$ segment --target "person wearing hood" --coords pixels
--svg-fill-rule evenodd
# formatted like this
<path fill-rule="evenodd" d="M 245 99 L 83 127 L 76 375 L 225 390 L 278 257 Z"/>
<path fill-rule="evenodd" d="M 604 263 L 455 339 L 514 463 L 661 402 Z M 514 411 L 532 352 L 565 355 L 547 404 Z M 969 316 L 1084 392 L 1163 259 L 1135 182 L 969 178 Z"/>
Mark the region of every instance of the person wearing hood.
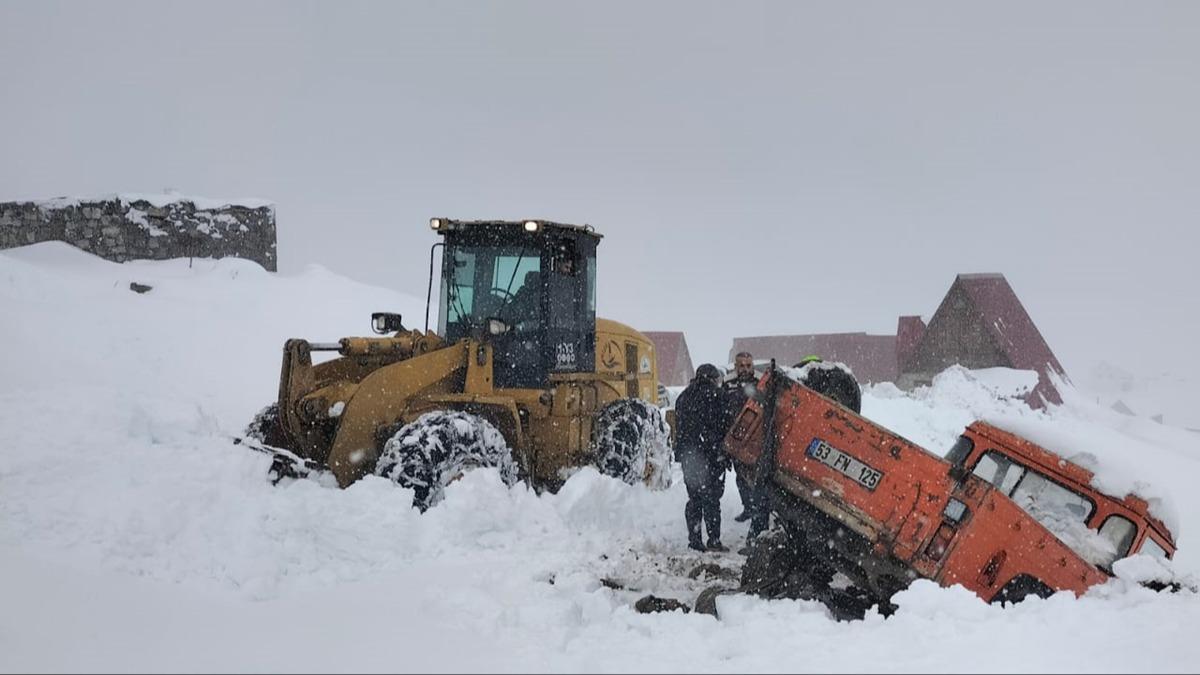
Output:
<path fill-rule="evenodd" d="M 728 551 L 721 541 L 721 524 L 720 501 L 724 491 L 725 476 L 729 460 L 723 449 L 723 442 L 727 429 L 727 401 L 721 386 L 721 373 L 714 365 L 705 363 L 699 367 L 693 380 L 679 396 L 675 405 L 677 425 L 676 458 L 682 465 L 688 496 L 685 513 L 690 548 L 700 551 Z M 704 543 L 701 530 L 702 525 L 707 530 L 708 542 Z"/>

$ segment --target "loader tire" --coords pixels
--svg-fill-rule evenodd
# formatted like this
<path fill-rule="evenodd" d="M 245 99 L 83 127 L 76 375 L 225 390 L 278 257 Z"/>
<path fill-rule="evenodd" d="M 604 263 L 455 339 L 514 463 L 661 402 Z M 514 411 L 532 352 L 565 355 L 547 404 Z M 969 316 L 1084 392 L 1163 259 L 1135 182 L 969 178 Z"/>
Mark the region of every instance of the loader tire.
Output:
<path fill-rule="evenodd" d="M 653 489 L 665 489 L 671 485 L 669 431 L 660 409 L 641 399 L 626 398 L 608 403 L 594 420 L 592 450 L 595 465 L 600 472 L 630 484 L 644 483 Z"/>
<path fill-rule="evenodd" d="M 278 404 L 272 403 L 259 411 L 246 428 L 244 435 L 249 438 L 268 446 L 286 448 L 288 443 L 280 420 Z"/>
<path fill-rule="evenodd" d="M 504 483 L 510 486 L 517 481 L 518 469 L 503 435 L 490 423 L 481 417 L 461 411 L 436 411 L 424 414 L 415 421 L 401 428 L 386 442 L 375 467 L 375 474 L 414 491 L 413 505 L 422 512 L 443 500 L 445 487 L 462 476 L 466 471 L 477 468 L 497 468 Z"/>

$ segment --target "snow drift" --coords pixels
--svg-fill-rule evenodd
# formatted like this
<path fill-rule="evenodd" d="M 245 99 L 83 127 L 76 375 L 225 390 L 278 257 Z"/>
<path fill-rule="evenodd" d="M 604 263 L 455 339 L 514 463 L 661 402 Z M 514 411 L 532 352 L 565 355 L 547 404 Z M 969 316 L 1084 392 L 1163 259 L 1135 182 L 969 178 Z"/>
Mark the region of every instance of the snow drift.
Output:
<path fill-rule="evenodd" d="M 315 266 L 296 276 L 277 276 L 241 260 L 111 264 L 57 243 L 0 252 L 0 306 L 6 346 L 0 365 L 0 670 L 384 670 L 767 671 L 1192 670 L 1200 660 L 1200 644 L 1190 638 L 1200 607 L 1194 593 L 1157 594 L 1119 578 L 1077 599 L 1067 593 L 1001 610 L 962 590 L 919 582 L 895 598 L 900 610 L 887 620 L 873 613 L 864 622 L 837 623 L 817 604 L 728 595 L 718 600 L 722 618 L 691 614 L 637 615 L 632 602 L 646 592 L 691 602 L 706 582 L 686 575 L 700 561 L 739 565 L 737 554 L 697 554 L 685 549 L 683 481 L 660 493 L 581 469 L 557 495 L 537 495 L 520 484 L 507 489 L 496 470 L 477 471 L 446 487 L 446 500 L 422 514 L 411 507 L 413 493 L 371 476 L 343 491 L 302 479 L 273 488 L 265 479 L 270 459 L 229 442 L 275 393 L 283 341 L 290 336 L 324 340 L 366 332 L 370 311 L 399 311 L 409 324 L 423 323 L 423 300 L 350 281 Z M 1200 567 L 1193 541 L 1200 500 L 1190 482 L 1200 465 L 1196 435 L 1118 414 L 1074 396 L 1050 412 L 1032 412 L 1017 400 L 1022 376 L 950 370 L 927 388 L 907 395 L 887 384 L 864 389 L 863 414 L 937 452 L 945 452 L 968 422 L 980 417 L 1092 462 L 1108 488 L 1150 494 L 1172 513 L 1180 549 L 1175 568 L 1194 574 Z M 732 480 L 723 501 L 729 543 L 742 538 Z M 129 291 L 130 281 L 154 287 L 144 295 Z"/>

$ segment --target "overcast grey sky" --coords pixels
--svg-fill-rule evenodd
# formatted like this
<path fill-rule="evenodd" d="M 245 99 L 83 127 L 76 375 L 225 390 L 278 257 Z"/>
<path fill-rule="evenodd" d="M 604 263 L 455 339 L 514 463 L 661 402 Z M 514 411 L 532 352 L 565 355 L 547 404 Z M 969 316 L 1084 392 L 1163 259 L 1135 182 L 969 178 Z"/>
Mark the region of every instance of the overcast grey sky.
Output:
<path fill-rule="evenodd" d="M 277 201 L 281 271 L 294 271 L 314 262 L 359 279 L 424 294 L 430 218 L 542 218 L 593 224 L 602 234 L 599 301 L 602 314 L 646 330 L 685 330 L 695 359 L 723 361 L 734 335 L 850 331 L 894 332 L 897 314 L 931 315 L 957 272 L 1004 272 L 1069 372 L 1108 357 L 1157 372 L 1172 365 L 1194 375 L 1200 163 L 1200 2 L 821 3 L 515 2 L 492 3 L 2 2 L 0 10 L 0 199 L 164 189 L 216 197 L 262 197 Z"/>

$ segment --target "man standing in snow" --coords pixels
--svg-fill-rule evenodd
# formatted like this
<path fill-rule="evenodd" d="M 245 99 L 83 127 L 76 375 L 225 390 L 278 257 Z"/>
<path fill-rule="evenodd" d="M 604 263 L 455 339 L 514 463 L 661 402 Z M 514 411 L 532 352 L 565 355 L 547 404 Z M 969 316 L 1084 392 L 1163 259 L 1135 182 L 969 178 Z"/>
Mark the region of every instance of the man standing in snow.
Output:
<path fill-rule="evenodd" d="M 747 387 L 753 388 L 757 380 L 753 365 L 753 356 L 748 352 L 742 351 L 735 356 L 734 367 L 734 378 L 725 384 L 725 396 L 727 408 L 727 418 L 730 428 L 749 395 Z M 735 517 L 735 521 L 742 522 L 750 519 L 752 514 L 752 487 L 739 475 L 735 475 L 735 481 L 742 504 L 742 513 Z"/>
<path fill-rule="evenodd" d="M 690 548 L 700 551 L 728 551 L 720 539 L 721 515 L 720 506 L 728 460 L 722 445 L 727 429 L 726 401 L 720 384 L 721 372 L 711 364 L 703 364 L 697 369 L 694 379 L 679 396 L 675 405 L 677 424 L 676 458 L 682 465 L 688 496 L 685 513 Z M 708 541 L 706 548 L 702 538 L 701 524 L 707 529 Z"/>

